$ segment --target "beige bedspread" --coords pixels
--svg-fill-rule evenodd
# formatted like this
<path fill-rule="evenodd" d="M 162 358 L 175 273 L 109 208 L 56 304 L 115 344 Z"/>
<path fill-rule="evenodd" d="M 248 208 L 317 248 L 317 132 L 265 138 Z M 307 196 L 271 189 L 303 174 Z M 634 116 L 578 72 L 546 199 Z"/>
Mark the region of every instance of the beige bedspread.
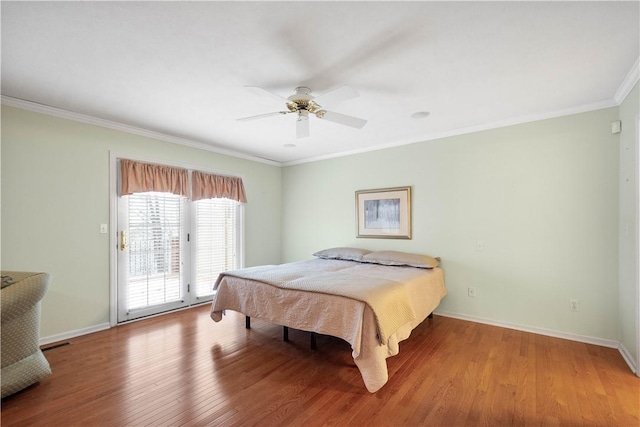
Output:
<path fill-rule="evenodd" d="M 351 344 L 354 360 L 359 369 L 368 390 L 374 393 L 388 381 L 386 358 L 399 353 L 398 343 L 409 337 L 412 329 L 419 324 L 438 306 L 440 301 L 446 294 L 444 283 L 444 272 L 439 268 L 429 270 L 407 267 L 391 267 L 346 261 L 314 259 L 280 266 L 264 266 L 238 270 L 221 275 L 217 281 L 211 316 L 214 321 L 220 321 L 224 310 L 228 309 L 290 327 L 340 337 Z M 389 287 L 390 298 L 385 298 L 384 286 Z M 330 283 L 322 285 L 328 278 Z"/>
<path fill-rule="evenodd" d="M 372 309 L 376 321 L 378 337 L 382 344 L 386 344 L 389 336 L 401 326 L 416 318 L 406 287 L 401 283 L 384 276 L 376 276 L 363 273 L 371 269 L 371 265 L 367 265 L 351 262 L 327 262 L 327 260 L 311 260 L 312 262 L 297 262 L 275 266 L 262 266 L 226 272 L 219 275 L 218 282 L 225 276 L 231 276 L 263 282 L 284 289 L 291 289 L 310 292 L 338 295 L 364 302 Z"/>

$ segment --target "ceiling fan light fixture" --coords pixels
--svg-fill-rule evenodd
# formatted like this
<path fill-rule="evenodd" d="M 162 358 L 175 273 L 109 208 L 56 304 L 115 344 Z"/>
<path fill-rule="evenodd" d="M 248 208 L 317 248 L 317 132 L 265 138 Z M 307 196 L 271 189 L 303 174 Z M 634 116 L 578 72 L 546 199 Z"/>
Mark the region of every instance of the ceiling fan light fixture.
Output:
<path fill-rule="evenodd" d="M 310 88 L 303 86 L 299 86 L 301 87 L 296 87 L 294 91 L 295 93 L 296 94 L 292 96 L 299 95 L 310 95 L 312 91 L 311 90 Z"/>
<path fill-rule="evenodd" d="M 296 138 L 300 139 L 301 138 L 305 138 L 310 136 L 310 129 L 308 117 L 308 111 L 304 110 L 300 110 L 298 113 L 298 117 L 296 125 Z"/>

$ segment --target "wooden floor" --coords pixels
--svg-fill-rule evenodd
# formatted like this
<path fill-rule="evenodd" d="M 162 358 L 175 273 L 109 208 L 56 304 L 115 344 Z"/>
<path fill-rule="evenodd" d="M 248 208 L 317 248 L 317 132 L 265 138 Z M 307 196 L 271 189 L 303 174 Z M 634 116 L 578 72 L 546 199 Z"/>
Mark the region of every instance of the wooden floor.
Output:
<path fill-rule="evenodd" d="M 134 323 L 70 340 L 70 344 L 44 352 L 54 373 L 40 383 L 2 401 L 1 426 L 55 426 L 292 425 L 296 426 L 335 425 L 399 426 L 404 425 L 451 426 L 580 426 L 640 426 L 640 379 L 632 374 L 617 350 L 437 316 L 422 323 L 400 347 L 400 354 L 387 360 L 391 380 L 377 394 L 368 393 L 353 362 L 348 344 L 334 337 L 318 336 L 318 350 L 309 350 L 309 333 L 290 330 L 290 343 L 281 342 L 282 328 L 253 318 L 251 331 L 244 328 L 244 316 L 231 312 L 218 324 L 208 318 L 208 305 Z"/>

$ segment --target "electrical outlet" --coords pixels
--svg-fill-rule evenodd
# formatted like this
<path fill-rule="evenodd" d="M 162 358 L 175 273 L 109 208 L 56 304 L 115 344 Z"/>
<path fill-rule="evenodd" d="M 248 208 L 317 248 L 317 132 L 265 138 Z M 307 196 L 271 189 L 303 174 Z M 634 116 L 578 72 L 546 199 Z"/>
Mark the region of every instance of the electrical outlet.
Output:
<path fill-rule="evenodd" d="M 483 241 L 478 240 L 476 243 L 476 251 L 480 252 L 485 250 L 485 245 Z"/>
<path fill-rule="evenodd" d="M 476 288 L 474 287 L 468 287 L 468 296 L 471 297 L 476 297 Z"/>
<path fill-rule="evenodd" d="M 108 225 L 106 224 L 100 224 L 100 232 L 101 234 L 105 234 L 108 233 Z"/>
<path fill-rule="evenodd" d="M 570 302 L 570 310 L 573 311 L 579 311 L 579 301 L 575 299 L 571 299 Z"/>

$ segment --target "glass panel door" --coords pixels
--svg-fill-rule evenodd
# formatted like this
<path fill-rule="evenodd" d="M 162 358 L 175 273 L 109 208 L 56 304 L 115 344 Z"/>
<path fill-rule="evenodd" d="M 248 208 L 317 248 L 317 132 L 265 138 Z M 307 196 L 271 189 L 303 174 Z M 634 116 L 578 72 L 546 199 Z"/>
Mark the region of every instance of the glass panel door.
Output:
<path fill-rule="evenodd" d="M 185 198 L 169 193 L 148 192 L 119 197 L 119 204 L 118 293 L 118 321 L 121 322 L 181 307 L 188 306 L 188 288 L 185 256 L 189 254 L 184 247 L 187 227 L 185 221 Z"/>

